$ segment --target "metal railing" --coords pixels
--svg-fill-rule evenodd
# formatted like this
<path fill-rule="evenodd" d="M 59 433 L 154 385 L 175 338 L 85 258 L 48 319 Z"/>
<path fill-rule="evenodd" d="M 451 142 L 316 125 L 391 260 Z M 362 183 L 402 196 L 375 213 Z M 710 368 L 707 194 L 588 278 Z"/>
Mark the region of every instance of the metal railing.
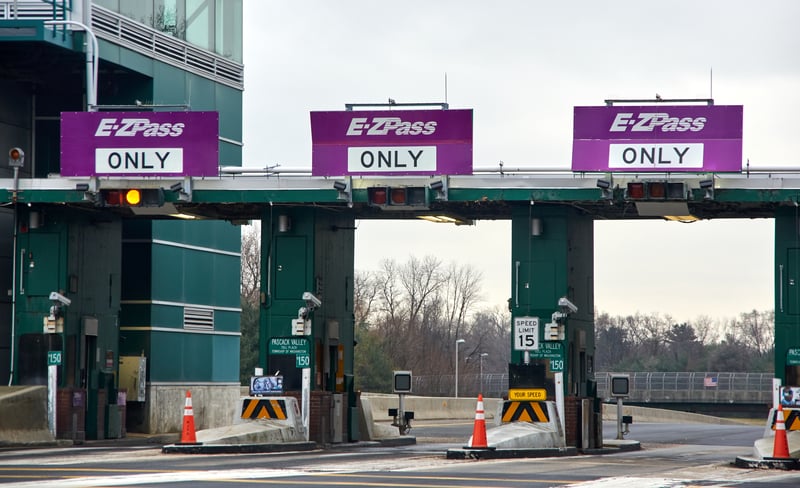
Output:
<path fill-rule="evenodd" d="M 617 374 L 627 374 L 630 378 L 631 394 L 627 401 L 637 402 L 670 403 L 686 402 L 705 403 L 771 403 L 773 373 L 709 372 L 635 372 L 621 373 L 599 372 L 595 374 L 598 397 L 606 399 L 611 397 L 609 389 L 610 377 Z M 459 375 L 459 397 L 473 397 L 480 393 L 487 397 L 499 398 L 508 394 L 508 374 L 484 374 L 482 379 L 478 374 L 467 374 Z M 425 396 L 454 396 L 454 375 L 422 375 L 413 377 L 413 394 Z"/>
<path fill-rule="evenodd" d="M 147 56 L 237 89 L 244 89 L 244 69 L 242 65 L 211 52 L 201 49 L 155 29 L 134 21 L 102 7 L 93 4 L 92 11 L 92 27 L 98 38 L 107 40 Z"/>
<path fill-rule="evenodd" d="M 91 31 L 99 38 L 127 48 L 136 52 L 231 87 L 242 90 L 244 86 L 244 69 L 243 65 L 207 50 L 202 49 L 153 28 L 130 19 L 113 11 L 97 5 L 92 5 Z M 0 20 L 65 20 L 72 9 L 72 0 L 0 0 Z"/>
<path fill-rule="evenodd" d="M 642 402 L 668 402 L 725 403 L 770 403 L 772 398 L 772 373 L 714 372 L 641 372 L 613 373 L 604 372 L 595 374 L 598 396 L 604 398 L 610 398 L 609 384 L 611 376 L 617 374 L 629 374 L 631 394 L 627 401 Z"/>
<path fill-rule="evenodd" d="M 66 19 L 66 13 L 72 9 L 72 4 L 71 0 L 0 0 L 0 20 L 62 20 Z"/>

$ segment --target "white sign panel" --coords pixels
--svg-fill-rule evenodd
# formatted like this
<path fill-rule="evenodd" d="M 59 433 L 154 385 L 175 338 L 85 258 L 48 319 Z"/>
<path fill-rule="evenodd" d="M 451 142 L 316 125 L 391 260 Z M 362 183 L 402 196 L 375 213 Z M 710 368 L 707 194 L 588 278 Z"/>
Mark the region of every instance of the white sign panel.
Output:
<path fill-rule="evenodd" d="M 663 168 L 664 170 L 694 168 L 703 169 L 704 143 L 627 143 L 625 144 L 609 144 L 609 159 L 608 164 L 610 169 L 653 168 Z"/>
<path fill-rule="evenodd" d="M 134 175 L 139 175 L 151 173 L 157 174 L 170 173 L 183 174 L 183 148 L 96 148 L 95 153 L 95 172 L 99 174 Z"/>
<path fill-rule="evenodd" d="M 514 349 L 524 351 L 539 350 L 539 317 L 516 317 L 514 320 Z"/>
<path fill-rule="evenodd" d="M 389 146 L 387 147 L 348 147 L 347 162 L 349 172 L 359 172 L 390 173 L 400 171 L 415 172 L 413 171 L 426 172 L 436 171 L 437 146 Z"/>

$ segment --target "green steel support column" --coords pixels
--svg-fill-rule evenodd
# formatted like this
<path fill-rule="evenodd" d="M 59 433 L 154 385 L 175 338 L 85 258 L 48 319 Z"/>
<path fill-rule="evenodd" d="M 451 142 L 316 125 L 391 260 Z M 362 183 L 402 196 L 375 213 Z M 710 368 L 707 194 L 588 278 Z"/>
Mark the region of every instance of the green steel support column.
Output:
<path fill-rule="evenodd" d="M 261 318 L 260 361 L 269 372 L 280 369 L 283 374 L 293 376 L 294 359 L 270 356 L 268 348 L 269 338 L 292 336 L 292 320 L 296 319 L 300 308 L 307 305 L 302 298 L 304 292 L 311 292 L 322 301 L 322 305 L 311 312 L 312 330 L 309 339 L 313 342 L 311 363 L 313 388 L 332 391 L 343 391 L 343 374 L 352 374 L 354 329 L 352 312 L 353 308 L 354 217 L 310 207 L 276 207 L 267 209 L 262 218 L 262 286 L 263 297 Z M 338 345 L 344 346 L 343 369 L 337 377 L 334 370 L 338 368 Z M 296 389 L 295 380 L 285 376 L 286 389 Z"/>
<path fill-rule="evenodd" d="M 512 321 L 518 317 L 539 317 L 539 350 L 530 351 L 531 364 L 543 366 L 546 380 L 540 387 L 548 388 L 548 397 L 553 394 L 554 373 L 560 370 L 563 362 L 565 396 L 593 397 L 595 393 L 593 383 L 594 332 L 593 317 L 593 220 L 568 206 L 534 204 L 517 207 L 512 214 L 512 260 L 510 309 L 512 313 Z M 567 297 L 579 310 L 569 315 L 566 321 L 565 341 L 543 341 L 543 325 L 551 321 L 553 313 L 559 311 L 558 303 L 559 297 Z M 515 338 L 512 337 L 511 364 L 522 365 L 524 353 L 515 349 Z"/>
<path fill-rule="evenodd" d="M 800 386 L 800 209 L 795 206 L 776 210 L 775 216 L 775 363 L 775 377 L 780 378 L 785 386 Z"/>
<path fill-rule="evenodd" d="M 302 385 L 302 369 L 294 355 L 272 354 L 269 347 L 271 339 L 293 336 L 292 321 L 298 318 L 300 309 L 309 305 L 302 299 L 304 292 L 310 292 L 321 301 L 321 305 L 310 312 L 311 332 L 308 338 L 310 345 L 311 390 L 325 398 L 332 394 L 348 394 L 345 399 L 352 400 L 352 386 L 354 342 L 353 291 L 354 237 L 355 231 L 354 218 L 351 214 L 310 207 L 275 206 L 268 208 L 262 216 L 262 304 L 260 320 L 260 363 L 269 375 L 279 370 L 284 378 L 284 389 L 288 392 L 300 392 Z M 337 422 L 350 433 L 357 422 L 350 411 L 341 410 L 342 418 L 321 419 L 329 410 L 315 413 L 312 408 L 311 423 L 311 434 L 319 433 L 316 440 L 328 441 L 320 426 L 331 426 Z M 340 440 L 345 441 L 353 437 L 349 435 Z M 348 410 L 356 405 L 347 405 Z"/>

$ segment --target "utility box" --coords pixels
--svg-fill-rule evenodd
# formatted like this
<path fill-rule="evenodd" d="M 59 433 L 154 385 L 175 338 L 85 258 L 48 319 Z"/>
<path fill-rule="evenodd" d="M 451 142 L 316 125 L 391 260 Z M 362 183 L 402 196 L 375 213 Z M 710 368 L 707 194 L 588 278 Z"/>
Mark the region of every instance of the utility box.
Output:
<path fill-rule="evenodd" d="M 344 394 L 332 394 L 333 399 L 332 430 L 332 443 L 340 443 L 344 442 L 344 420 L 345 422 L 344 414 L 345 410 L 344 401 Z"/>
<path fill-rule="evenodd" d="M 119 389 L 127 390 L 127 401 L 143 402 L 146 401 L 146 357 L 142 356 L 121 356 L 119 359 Z"/>

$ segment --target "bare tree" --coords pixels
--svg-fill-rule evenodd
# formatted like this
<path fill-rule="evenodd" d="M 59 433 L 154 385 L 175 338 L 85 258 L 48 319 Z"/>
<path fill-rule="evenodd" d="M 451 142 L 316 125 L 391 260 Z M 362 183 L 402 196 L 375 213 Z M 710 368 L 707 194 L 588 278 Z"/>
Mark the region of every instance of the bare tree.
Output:
<path fill-rule="evenodd" d="M 240 286 L 243 299 L 252 304 L 259 304 L 261 277 L 261 262 L 260 258 L 261 246 L 261 234 L 257 228 L 245 228 L 242 234 L 241 247 L 241 267 Z"/>
<path fill-rule="evenodd" d="M 370 272 L 362 272 L 356 271 L 354 278 L 354 318 L 356 324 L 368 324 L 375 305 L 379 296 L 379 288 L 380 284 L 374 273 Z"/>
<path fill-rule="evenodd" d="M 735 333 L 739 341 L 763 356 L 772 350 L 774 343 L 774 311 L 759 312 L 755 310 L 749 312 L 741 313 L 738 319 L 734 319 L 730 322 L 729 326 Z"/>
<path fill-rule="evenodd" d="M 258 362 L 259 319 L 260 305 L 261 263 L 260 255 L 261 245 L 261 233 L 256 227 L 244 229 L 241 242 L 241 265 L 240 285 L 242 313 L 240 319 L 241 327 L 240 350 L 240 378 L 242 382 L 246 382 Z"/>

